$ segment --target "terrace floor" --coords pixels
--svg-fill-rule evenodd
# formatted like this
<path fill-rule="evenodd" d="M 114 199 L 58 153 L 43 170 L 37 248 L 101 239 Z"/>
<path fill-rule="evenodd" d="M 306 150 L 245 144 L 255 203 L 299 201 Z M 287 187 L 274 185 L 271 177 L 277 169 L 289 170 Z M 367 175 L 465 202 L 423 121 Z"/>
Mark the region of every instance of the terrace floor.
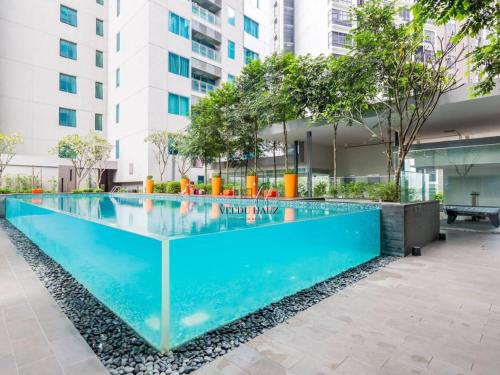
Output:
<path fill-rule="evenodd" d="M 66 316 L 61 312 L 56 303 L 23 258 L 16 250 L 4 232 L 0 228 L 0 375 L 106 375 L 108 372 Z"/>
<path fill-rule="evenodd" d="M 496 234 L 481 234 L 449 231 L 447 242 L 436 242 L 423 249 L 423 257 L 408 257 L 397 261 L 337 294 L 300 313 L 286 323 L 279 325 L 197 371 L 194 375 L 221 375 L 244 374 L 260 375 L 393 374 L 487 374 L 498 375 L 500 371 L 500 236 Z"/>
<path fill-rule="evenodd" d="M 396 374 L 499 374 L 500 362 L 500 236 L 496 234 L 484 234 L 449 231 L 447 242 L 436 242 L 423 249 L 423 257 L 408 257 L 397 261 L 337 294 L 300 313 L 294 318 L 268 331 L 197 371 L 193 375 L 257 375 Z M 52 298 L 0 229 L 0 375 L 104 375 L 108 373 L 71 323 L 59 309 Z"/>

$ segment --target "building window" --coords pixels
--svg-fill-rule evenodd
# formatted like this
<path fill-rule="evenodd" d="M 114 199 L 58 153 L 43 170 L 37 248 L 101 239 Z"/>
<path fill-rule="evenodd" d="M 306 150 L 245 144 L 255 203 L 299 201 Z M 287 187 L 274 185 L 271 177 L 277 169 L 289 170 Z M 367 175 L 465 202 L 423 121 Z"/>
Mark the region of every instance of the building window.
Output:
<path fill-rule="evenodd" d="M 98 50 L 96 50 L 95 63 L 97 67 L 103 68 L 103 52 Z"/>
<path fill-rule="evenodd" d="M 103 83 L 99 82 L 95 82 L 95 97 L 98 99 L 103 99 Z"/>
<path fill-rule="evenodd" d="M 260 59 L 259 58 L 259 54 L 246 48 L 244 50 L 244 60 L 245 64 L 247 64 L 252 60 Z"/>
<path fill-rule="evenodd" d="M 229 25 L 235 26 L 236 24 L 236 16 L 235 11 L 233 8 L 229 7 L 227 9 L 227 21 Z"/>
<path fill-rule="evenodd" d="M 59 75 L 59 90 L 65 92 L 76 94 L 77 91 L 76 78 L 77 77 L 61 73 Z"/>
<path fill-rule="evenodd" d="M 96 3 L 102 5 L 104 5 L 104 0 L 96 0 Z"/>
<path fill-rule="evenodd" d="M 189 20 L 187 20 L 182 17 L 177 15 L 177 14 L 170 12 L 169 15 L 169 31 L 175 34 L 188 39 L 190 38 L 190 25 Z"/>
<path fill-rule="evenodd" d="M 120 104 L 116 104 L 115 107 L 115 122 L 117 125 L 120 121 Z"/>
<path fill-rule="evenodd" d="M 345 26 L 350 26 L 352 25 L 349 13 L 346 11 L 332 8 L 329 12 L 329 27 L 333 24 Z"/>
<path fill-rule="evenodd" d="M 61 126 L 76 127 L 76 110 L 65 108 L 60 107 L 59 110 L 59 125 Z"/>
<path fill-rule="evenodd" d="M 259 24 L 253 20 L 246 16 L 244 18 L 244 31 L 249 34 L 255 37 L 255 38 L 259 38 Z"/>
<path fill-rule="evenodd" d="M 61 5 L 60 8 L 60 21 L 69 25 L 77 27 L 77 12 L 76 10 L 63 5 Z"/>
<path fill-rule="evenodd" d="M 173 53 L 169 52 L 169 72 L 175 74 L 188 78 L 189 78 L 190 74 L 189 75 L 190 69 L 190 63 L 189 59 L 183 57 Z"/>
<path fill-rule="evenodd" d="M 119 52 L 120 51 L 121 43 L 120 33 L 119 31 L 116 35 L 116 52 Z"/>
<path fill-rule="evenodd" d="M 335 31 L 333 31 L 329 33 L 328 38 L 329 47 L 335 46 L 345 48 L 351 45 L 351 41 L 348 34 Z"/>
<path fill-rule="evenodd" d="M 245 0 L 244 4 L 245 8 L 253 7 L 258 8 L 260 8 L 260 0 Z"/>
<path fill-rule="evenodd" d="M 234 61 L 235 57 L 235 43 L 233 41 L 229 40 L 228 41 L 228 58 L 233 59 Z"/>
<path fill-rule="evenodd" d="M 424 38 L 425 42 L 430 43 L 428 44 L 434 45 L 435 38 L 435 34 L 434 31 L 428 30 L 424 30 Z"/>
<path fill-rule="evenodd" d="M 168 99 L 168 113 L 176 115 L 187 116 L 189 116 L 189 98 L 182 96 L 170 93 L 169 92 Z"/>
<path fill-rule="evenodd" d="M 102 20 L 98 19 L 96 19 L 96 35 L 101 36 L 105 35 L 104 34 L 104 24 Z"/>
<path fill-rule="evenodd" d="M 117 17 L 120 16 L 121 10 L 121 2 L 120 0 L 116 0 L 116 15 Z"/>
<path fill-rule="evenodd" d="M 63 57 L 75 60 L 77 59 L 77 44 L 66 40 L 61 39 L 60 42 L 60 56 Z"/>
<path fill-rule="evenodd" d="M 119 159 L 120 155 L 120 144 L 119 140 L 116 140 L 115 143 L 115 159 Z"/>
<path fill-rule="evenodd" d="M 115 79 L 116 87 L 119 87 L 120 85 L 120 68 L 117 68 L 115 72 Z"/>
<path fill-rule="evenodd" d="M 103 115 L 101 114 L 95 114 L 95 130 L 98 131 L 102 131 L 103 129 Z"/>
<path fill-rule="evenodd" d="M 231 83 L 233 83 L 235 79 L 234 75 L 230 74 L 228 74 L 227 77 L 227 81 Z"/>
<path fill-rule="evenodd" d="M 410 10 L 408 8 L 404 8 L 400 11 L 399 15 L 401 19 L 401 20 L 406 21 L 404 22 L 410 21 Z"/>

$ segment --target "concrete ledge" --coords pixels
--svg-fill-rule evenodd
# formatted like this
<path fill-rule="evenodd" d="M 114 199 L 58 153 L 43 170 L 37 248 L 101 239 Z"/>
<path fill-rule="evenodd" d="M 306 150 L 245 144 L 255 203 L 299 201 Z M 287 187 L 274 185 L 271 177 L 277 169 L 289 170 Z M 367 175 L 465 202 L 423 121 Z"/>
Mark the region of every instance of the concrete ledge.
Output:
<path fill-rule="evenodd" d="M 0 218 L 5 218 L 6 213 L 5 210 L 5 202 L 7 195 L 3 194 L 0 194 Z"/>

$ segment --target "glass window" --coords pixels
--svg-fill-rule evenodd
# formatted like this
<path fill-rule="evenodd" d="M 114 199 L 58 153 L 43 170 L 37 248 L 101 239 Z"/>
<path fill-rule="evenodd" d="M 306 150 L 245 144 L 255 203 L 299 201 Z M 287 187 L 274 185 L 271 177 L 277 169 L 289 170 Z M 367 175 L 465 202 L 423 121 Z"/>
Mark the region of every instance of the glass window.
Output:
<path fill-rule="evenodd" d="M 229 25 L 235 26 L 236 24 L 236 16 L 235 11 L 233 8 L 229 7 L 227 9 L 227 21 Z"/>
<path fill-rule="evenodd" d="M 96 3 L 102 5 L 104 5 L 104 0 L 96 0 Z"/>
<path fill-rule="evenodd" d="M 102 131 L 103 129 L 103 115 L 101 114 L 95 114 L 95 130 L 98 131 Z"/>
<path fill-rule="evenodd" d="M 429 43 L 432 45 L 434 45 L 435 38 L 435 34 L 434 31 L 428 30 L 424 30 L 424 37 L 425 42 Z"/>
<path fill-rule="evenodd" d="M 98 50 L 96 50 L 96 54 L 95 61 L 96 66 L 102 68 L 103 66 L 103 52 Z"/>
<path fill-rule="evenodd" d="M 259 54 L 246 48 L 244 50 L 244 60 L 245 64 L 248 64 L 251 60 L 255 60 L 259 58 Z"/>
<path fill-rule="evenodd" d="M 117 17 L 120 16 L 121 10 L 121 2 L 120 0 L 116 0 L 116 15 Z"/>
<path fill-rule="evenodd" d="M 190 64 L 189 59 L 183 57 L 173 53 L 169 52 L 169 72 L 175 74 L 180 75 L 184 77 L 189 78 Z"/>
<path fill-rule="evenodd" d="M 65 108 L 60 107 L 59 110 L 59 125 L 61 126 L 76 127 L 76 110 Z"/>
<path fill-rule="evenodd" d="M 189 98 L 182 96 L 170 93 L 169 92 L 168 101 L 168 113 L 178 115 L 185 116 L 189 116 Z"/>
<path fill-rule="evenodd" d="M 66 40 L 61 39 L 60 42 L 60 56 L 63 57 L 75 60 L 77 59 L 77 44 Z"/>
<path fill-rule="evenodd" d="M 343 10 L 332 8 L 329 12 L 329 25 L 334 24 L 345 26 L 350 26 L 352 25 L 350 17 L 349 12 Z"/>
<path fill-rule="evenodd" d="M 231 83 L 234 82 L 235 78 L 234 75 L 230 74 L 228 74 L 227 77 L 227 81 Z"/>
<path fill-rule="evenodd" d="M 235 43 L 233 41 L 229 40 L 228 41 L 228 58 L 233 59 L 234 61 L 235 57 Z"/>
<path fill-rule="evenodd" d="M 259 38 L 259 24 L 253 20 L 246 16 L 244 18 L 244 31 L 249 34 L 255 37 L 255 38 Z"/>
<path fill-rule="evenodd" d="M 115 142 L 115 158 L 118 159 L 119 159 L 120 155 L 120 142 L 121 141 L 117 140 Z"/>
<path fill-rule="evenodd" d="M 169 31 L 175 34 L 188 39 L 190 38 L 190 25 L 189 20 L 184 19 L 183 17 L 179 16 L 175 13 L 169 12 Z"/>
<path fill-rule="evenodd" d="M 351 45 L 351 41 L 348 34 L 335 31 L 333 31 L 329 33 L 328 37 L 329 47 L 335 46 L 344 48 Z"/>
<path fill-rule="evenodd" d="M 121 40 L 120 36 L 120 32 L 119 31 L 116 35 L 116 51 L 118 52 L 120 51 L 121 43 L 120 38 Z"/>
<path fill-rule="evenodd" d="M 103 83 L 99 82 L 95 82 L 95 97 L 98 99 L 103 99 Z"/>
<path fill-rule="evenodd" d="M 115 72 L 115 79 L 116 87 L 119 87 L 120 85 L 120 68 L 117 68 Z"/>
<path fill-rule="evenodd" d="M 120 104 L 116 104 L 115 107 L 115 123 L 117 123 L 117 125 L 120 121 Z"/>
<path fill-rule="evenodd" d="M 400 18 L 404 21 L 410 21 L 410 10 L 407 8 L 403 8 L 400 12 L 399 14 Z"/>
<path fill-rule="evenodd" d="M 99 36 L 103 36 L 104 34 L 104 24 L 102 20 L 98 19 L 96 19 L 96 34 Z"/>
<path fill-rule="evenodd" d="M 69 75 L 61 73 L 59 75 L 59 90 L 61 91 L 75 94 L 77 91 L 76 81 L 76 77 L 74 76 Z"/>
<path fill-rule="evenodd" d="M 77 27 L 77 12 L 76 10 L 63 5 L 61 5 L 60 8 L 60 21 L 69 25 Z"/>

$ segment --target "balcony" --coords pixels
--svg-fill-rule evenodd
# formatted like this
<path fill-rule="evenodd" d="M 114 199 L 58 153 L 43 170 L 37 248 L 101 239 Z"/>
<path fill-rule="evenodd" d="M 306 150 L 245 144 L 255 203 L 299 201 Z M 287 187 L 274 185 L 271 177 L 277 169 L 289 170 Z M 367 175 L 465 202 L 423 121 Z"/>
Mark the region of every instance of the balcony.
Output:
<path fill-rule="evenodd" d="M 222 8 L 222 1 L 220 0 L 194 0 L 192 1 L 198 4 L 202 7 L 207 9 L 214 13 L 220 11 Z"/>
<path fill-rule="evenodd" d="M 192 51 L 197 54 L 213 61 L 218 62 L 220 63 L 221 59 L 220 57 L 220 53 L 214 49 L 211 48 L 204 45 L 193 40 L 192 43 Z"/>
<path fill-rule="evenodd" d="M 220 26 L 220 18 L 216 15 L 208 10 L 199 6 L 195 3 L 193 1 L 192 6 L 192 13 L 201 19 L 205 20 L 207 22 L 217 26 Z"/>
<path fill-rule="evenodd" d="M 216 87 L 213 85 L 209 83 L 196 79 L 192 79 L 192 90 L 200 93 L 205 94 L 211 91 L 214 91 Z"/>
<path fill-rule="evenodd" d="M 222 37 L 221 33 L 193 19 L 191 20 L 191 24 L 192 38 L 209 44 L 216 45 L 220 45 L 222 42 Z"/>
<path fill-rule="evenodd" d="M 215 80 L 221 79 L 222 75 L 222 70 L 221 68 L 206 62 L 197 59 L 192 57 L 191 60 L 192 73 L 207 77 L 210 79 Z"/>

